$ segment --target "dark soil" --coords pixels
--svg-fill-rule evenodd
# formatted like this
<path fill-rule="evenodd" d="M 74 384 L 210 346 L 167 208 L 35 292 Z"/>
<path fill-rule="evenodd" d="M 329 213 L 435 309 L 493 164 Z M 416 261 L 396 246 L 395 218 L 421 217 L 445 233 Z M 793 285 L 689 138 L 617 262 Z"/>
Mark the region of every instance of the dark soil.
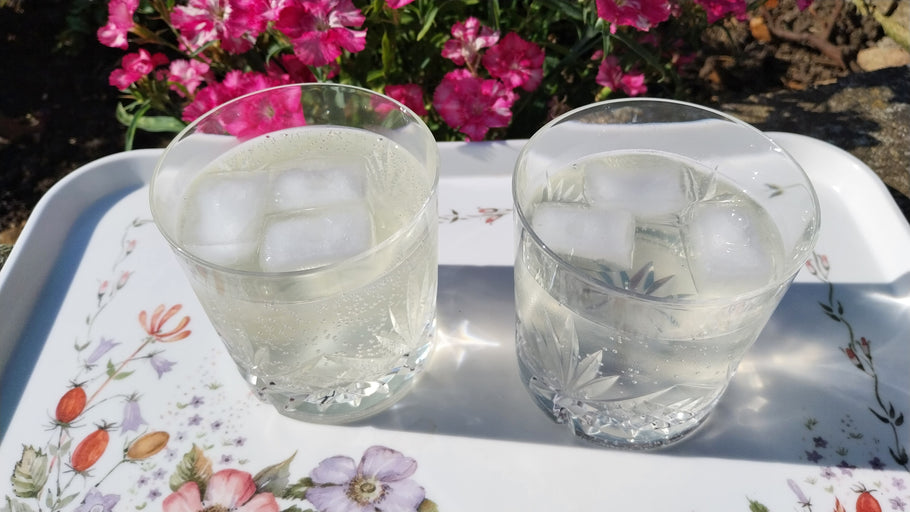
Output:
<path fill-rule="evenodd" d="M 36 202 L 52 185 L 73 170 L 93 160 L 123 150 L 125 128 L 113 118 L 119 94 L 106 80 L 124 52 L 104 47 L 95 41 L 92 14 L 82 14 L 80 21 L 87 28 L 82 32 L 67 32 L 67 15 L 73 4 L 92 5 L 86 0 L 19 0 L 19 6 L 0 8 L 0 65 L 5 79 L 0 81 L 0 244 L 13 242 Z M 851 3 L 843 0 L 817 0 L 812 8 L 799 13 L 792 0 L 781 0 L 779 5 L 769 11 L 756 13 L 751 23 L 728 23 L 705 33 L 703 50 L 689 84 L 694 100 L 715 104 L 756 93 L 788 89 L 802 89 L 832 82 L 859 70 L 855 63 L 856 53 L 883 37 L 880 28 L 872 19 L 859 17 Z M 140 133 L 134 147 L 158 147 L 166 143 L 166 137 Z"/>

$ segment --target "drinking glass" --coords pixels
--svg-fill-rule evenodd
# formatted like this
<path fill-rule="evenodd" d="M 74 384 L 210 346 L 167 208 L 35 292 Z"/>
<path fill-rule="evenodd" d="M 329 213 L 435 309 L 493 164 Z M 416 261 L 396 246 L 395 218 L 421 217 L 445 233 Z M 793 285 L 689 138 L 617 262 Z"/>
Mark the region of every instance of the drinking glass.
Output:
<path fill-rule="evenodd" d="M 546 125 L 530 139 L 518 157 L 513 181 L 516 221 L 515 295 L 517 312 L 516 349 L 522 382 L 537 405 L 558 422 L 568 424 L 576 435 L 604 445 L 628 448 L 657 448 L 680 440 L 702 424 L 723 393 L 746 351 L 754 342 L 815 244 L 819 226 L 819 208 L 814 190 L 804 171 L 784 150 L 758 130 L 721 112 L 683 102 L 652 99 L 628 99 L 597 103 L 569 112 Z"/>
<path fill-rule="evenodd" d="M 365 89 L 335 84 L 294 84 L 251 93 L 207 112 L 180 133 L 162 155 L 150 184 L 151 209 L 156 224 L 173 249 L 200 302 L 243 377 L 259 397 L 287 416 L 312 422 L 339 423 L 362 419 L 389 406 L 406 394 L 431 352 L 435 323 L 437 276 L 437 206 L 438 152 L 434 137 L 419 117 L 395 100 Z"/>

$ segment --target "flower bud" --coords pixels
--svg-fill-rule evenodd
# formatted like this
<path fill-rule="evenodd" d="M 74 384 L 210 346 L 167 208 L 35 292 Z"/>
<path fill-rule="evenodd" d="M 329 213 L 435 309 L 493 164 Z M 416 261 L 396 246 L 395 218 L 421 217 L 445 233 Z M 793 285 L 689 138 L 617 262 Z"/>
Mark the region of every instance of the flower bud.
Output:
<path fill-rule="evenodd" d="M 138 438 L 128 448 L 126 454 L 127 458 L 134 460 L 141 460 L 152 456 L 164 449 L 169 440 L 169 434 L 162 431 L 154 431 L 146 434 Z"/>

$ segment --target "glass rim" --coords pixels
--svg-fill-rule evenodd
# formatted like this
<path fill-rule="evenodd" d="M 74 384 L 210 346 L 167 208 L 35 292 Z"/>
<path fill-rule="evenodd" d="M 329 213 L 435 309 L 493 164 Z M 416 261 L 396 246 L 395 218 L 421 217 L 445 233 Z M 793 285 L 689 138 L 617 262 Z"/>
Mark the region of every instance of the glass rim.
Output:
<path fill-rule="evenodd" d="M 285 84 L 254 91 L 225 102 L 204 113 L 181 130 L 168 144 L 158 158 L 149 181 L 149 203 L 153 221 L 159 231 L 171 247 L 179 254 L 195 264 L 239 277 L 278 278 L 314 275 L 353 265 L 385 250 L 421 222 L 437 196 L 440 173 L 440 166 L 438 146 L 432 133 L 420 117 L 404 104 L 384 94 L 363 87 L 329 82 L 304 82 L 306 83 Z M 200 257 L 180 246 L 168 230 L 163 229 L 156 219 L 155 182 L 166 158 L 173 148 L 193 132 L 200 123 L 226 108 L 247 98 L 282 89 L 294 87 L 316 89 L 341 89 L 349 92 L 382 99 L 396 106 L 410 119 L 418 124 L 423 135 L 434 141 L 431 145 L 433 170 L 429 188 L 422 204 L 409 219 L 407 223 L 377 244 L 372 246 L 367 250 L 331 263 L 303 269 L 280 271 L 244 270 L 218 264 Z M 313 126 L 328 127 L 341 125 L 321 124 Z"/>
<path fill-rule="evenodd" d="M 560 115 L 547 123 L 528 139 L 517 156 L 511 184 L 513 204 L 516 220 L 538 248 L 549 258 L 572 274 L 574 278 L 583 281 L 597 289 L 651 303 L 667 306 L 675 305 L 696 306 L 716 306 L 747 301 L 765 294 L 792 281 L 804 265 L 810 250 L 800 250 L 800 258 L 795 258 L 770 282 L 760 287 L 724 297 L 700 298 L 696 295 L 689 297 L 656 297 L 614 285 L 592 277 L 551 249 L 530 226 L 519 196 L 517 175 L 534 141 L 555 126 L 589 111 L 617 105 L 654 103 L 676 106 L 713 115 L 718 119 L 733 123 L 758 136 L 787 158 L 804 180 L 810 198 L 813 216 L 811 222 L 812 238 L 804 243 L 807 247 L 812 248 L 818 239 L 821 213 L 819 201 L 814 186 L 803 168 L 785 149 L 757 128 L 733 116 L 712 108 L 684 101 L 658 98 L 639 97 L 607 100 L 582 106 Z"/>

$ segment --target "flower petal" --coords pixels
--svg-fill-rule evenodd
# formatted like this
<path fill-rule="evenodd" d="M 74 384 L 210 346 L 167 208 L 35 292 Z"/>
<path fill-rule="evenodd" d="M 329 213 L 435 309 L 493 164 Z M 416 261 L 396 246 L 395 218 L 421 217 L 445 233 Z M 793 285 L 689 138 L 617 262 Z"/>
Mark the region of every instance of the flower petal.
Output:
<path fill-rule="evenodd" d="M 382 501 L 376 505 L 384 512 L 410 511 L 414 511 L 425 498 L 425 489 L 412 480 L 408 479 L 395 482 L 387 483 L 388 489 L 384 495 Z"/>
<path fill-rule="evenodd" d="M 197 483 L 193 482 L 186 482 L 175 492 L 164 499 L 162 505 L 163 512 L 198 512 L 204 509 L 203 507 Z"/>
<path fill-rule="evenodd" d="M 242 506 L 234 512 L 279 512 L 279 506 L 273 494 L 268 492 L 264 492 L 253 496 L 253 497 Z"/>
<path fill-rule="evenodd" d="M 316 487 L 308 489 L 306 493 L 306 499 L 313 505 L 315 509 L 321 512 L 371 512 L 375 510 L 372 505 L 361 505 L 348 497 L 346 493 L 346 486 L 340 485 L 323 487 Z"/>
<path fill-rule="evenodd" d="M 356 468 L 354 460 L 348 457 L 342 456 L 336 456 L 323 460 L 310 474 L 311 479 L 317 484 L 323 485 L 327 484 L 344 485 L 351 481 L 356 475 Z"/>
<path fill-rule="evenodd" d="M 370 477 L 374 477 L 381 481 L 386 483 L 405 479 L 412 475 L 417 469 L 417 462 L 397 451 L 383 446 L 372 446 L 365 451 L 357 473 Z"/>
<path fill-rule="evenodd" d="M 243 471 L 232 469 L 224 469 L 212 475 L 206 488 L 205 499 L 207 506 L 220 505 L 232 510 L 249 500 L 255 494 L 256 486 L 251 475 Z"/>

